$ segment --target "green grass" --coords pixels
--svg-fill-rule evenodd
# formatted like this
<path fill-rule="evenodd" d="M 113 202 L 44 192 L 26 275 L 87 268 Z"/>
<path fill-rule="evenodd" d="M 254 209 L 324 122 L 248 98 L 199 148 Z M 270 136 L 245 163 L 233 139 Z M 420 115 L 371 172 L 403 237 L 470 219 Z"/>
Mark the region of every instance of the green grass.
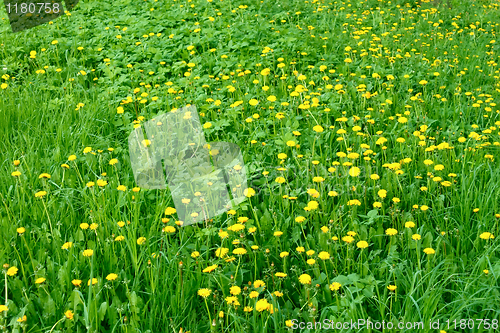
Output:
<path fill-rule="evenodd" d="M 9 332 L 288 332 L 296 322 L 346 322 L 362 320 L 426 324 L 423 332 L 495 332 L 500 318 L 499 259 L 500 182 L 499 49 L 499 1 L 442 2 L 358 1 L 125 1 L 80 1 L 73 11 L 51 23 L 12 34 L 6 12 L 2 10 L 0 65 L 0 264 L 5 264 L 0 279 L 0 331 Z M 135 125 L 188 104 L 196 105 L 203 124 L 206 140 L 236 143 L 241 148 L 248 171 L 249 186 L 257 192 L 233 210 L 204 223 L 179 227 L 177 215 L 165 215 L 166 207 L 174 207 L 169 190 L 137 189 L 129 161 L 127 137 Z M 343 331 L 391 332 L 397 329 L 347 329 Z M 231 225 L 243 223 L 243 231 L 231 231 Z M 465 325 L 461 319 L 475 319 L 474 328 Z M 232 250 L 242 247 L 248 253 L 236 256 Z M 206 299 L 198 294 L 204 287 L 211 291 Z M 222 247 L 228 251 L 221 259 L 216 251 Z M 488 319 L 490 326 L 480 325 L 479 319 Z M 212 272 L 202 270 L 216 264 Z M 439 327 L 428 327 L 439 320 Z"/>

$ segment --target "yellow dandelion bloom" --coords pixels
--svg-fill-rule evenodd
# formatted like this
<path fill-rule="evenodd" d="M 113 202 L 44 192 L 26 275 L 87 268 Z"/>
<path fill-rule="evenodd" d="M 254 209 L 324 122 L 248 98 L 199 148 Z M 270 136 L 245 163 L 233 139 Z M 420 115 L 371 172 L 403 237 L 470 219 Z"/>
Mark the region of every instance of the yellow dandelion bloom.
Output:
<path fill-rule="evenodd" d="M 46 278 L 42 277 L 38 278 L 35 280 L 36 285 L 37 284 L 41 284 L 46 281 Z"/>
<path fill-rule="evenodd" d="M 369 244 L 365 241 L 360 241 L 355 245 L 359 248 L 362 249 L 367 248 Z"/>
<path fill-rule="evenodd" d="M 45 191 L 37 191 L 39 192 L 35 193 L 35 197 L 38 198 L 42 198 L 48 193 Z"/>
<path fill-rule="evenodd" d="M 175 233 L 176 231 L 175 227 L 171 226 L 166 226 L 163 230 L 165 231 L 163 232 L 170 233 Z"/>
<path fill-rule="evenodd" d="M 329 290 L 335 291 L 339 290 L 342 285 L 341 284 L 337 282 L 332 282 L 334 283 L 330 284 L 329 288 L 331 289 Z"/>
<path fill-rule="evenodd" d="M 397 234 L 399 232 L 396 229 L 392 228 L 388 228 L 385 232 L 387 235 L 392 236 Z"/>
<path fill-rule="evenodd" d="M 405 227 L 407 228 L 411 228 L 415 227 L 415 223 L 411 221 L 409 221 L 405 223 Z"/>
<path fill-rule="evenodd" d="M 302 284 L 311 284 L 311 276 L 307 274 L 302 274 L 299 278 L 299 282 Z"/>
<path fill-rule="evenodd" d="M 207 273 L 207 272 L 209 273 L 216 269 L 219 266 L 216 264 L 214 265 L 208 266 L 207 268 L 203 269 L 203 272 Z"/>
<path fill-rule="evenodd" d="M 13 266 L 8 269 L 6 274 L 9 276 L 13 276 L 17 274 L 18 270 L 18 268 L 14 266 Z"/>
<path fill-rule="evenodd" d="M 117 274 L 113 273 L 111 273 L 107 275 L 106 279 L 109 281 L 113 281 L 118 277 Z"/>
<path fill-rule="evenodd" d="M 171 207 L 167 207 L 165 211 L 165 215 L 172 215 L 176 213 L 176 209 Z"/>
<path fill-rule="evenodd" d="M 241 288 L 237 286 L 231 286 L 230 289 L 230 293 L 233 295 L 239 295 L 241 292 Z"/>
<path fill-rule="evenodd" d="M 426 248 L 422 251 L 427 254 L 428 254 L 428 255 L 436 253 L 435 252 L 435 250 L 431 248 Z"/>
<path fill-rule="evenodd" d="M 68 249 L 72 247 L 73 243 L 71 242 L 67 242 L 63 244 L 61 248 L 62 249 Z"/>
<path fill-rule="evenodd" d="M 318 256 L 319 258 L 323 260 L 327 260 L 330 259 L 330 254 L 328 252 L 324 251 L 323 251 L 319 253 Z"/>
<path fill-rule="evenodd" d="M 359 168 L 357 167 L 353 167 L 349 169 L 349 174 L 351 177 L 355 177 L 359 176 L 360 172 L 361 172 Z"/>
<path fill-rule="evenodd" d="M 64 313 L 64 314 L 67 319 L 72 320 L 73 320 L 74 315 L 72 311 L 68 310 Z"/>
<path fill-rule="evenodd" d="M 255 190 L 251 188 L 248 188 L 244 190 L 244 194 L 246 197 L 250 197 L 254 196 L 256 192 L 255 191 Z"/>
<path fill-rule="evenodd" d="M 313 130 L 318 133 L 320 133 L 324 131 L 323 127 L 319 125 L 317 125 L 313 127 Z"/>
<path fill-rule="evenodd" d="M 258 301 L 257 300 L 256 306 L 256 310 L 260 312 L 261 312 L 268 309 L 270 305 L 267 300 L 268 299 L 262 299 Z"/>
<path fill-rule="evenodd" d="M 480 238 L 486 240 L 490 239 L 494 239 L 493 233 L 492 235 L 490 232 L 484 232 L 480 234 Z"/>
<path fill-rule="evenodd" d="M 247 253 L 247 250 L 243 248 L 237 248 L 233 250 L 232 253 L 236 255 L 242 255 Z"/>

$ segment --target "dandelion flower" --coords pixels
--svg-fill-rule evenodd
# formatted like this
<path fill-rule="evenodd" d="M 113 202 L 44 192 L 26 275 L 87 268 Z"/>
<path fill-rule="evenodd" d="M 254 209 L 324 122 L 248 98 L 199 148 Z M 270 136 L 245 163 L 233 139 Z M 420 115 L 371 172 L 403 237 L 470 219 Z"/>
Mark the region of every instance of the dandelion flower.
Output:
<path fill-rule="evenodd" d="M 415 227 L 415 223 L 411 221 L 409 221 L 405 223 L 405 227 L 407 228 L 411 228 Z"/>
<path fill-rule="evenodd" d="M 426 248 L 422 251 L 427 254 L 428 254 L 428 255 L 436 253 L 435 252 L 435 250 L 431 248 Z"/>
<path fill-rule="evenodd" d="M 175 227 L 171 226 L 167 226 L 164 228 L 164 232 L 169 233 L 175 233 L 176 230 Z"/>
<path fill-rule="evenodd" d="M 399 232 L 396 229 L 392 228 L 388 228 L 385 232 L 387 235 L 392 236 L 397 234 Z"/>
<path fill-rule="evenodd" d="M 255 281 L 254 282 L 254 286 L 255 288 L 264 287 L 266 284 L 261 280 L 257 280 Z"/>
<path fill-rule="evenodd" d="M 279 183 L 280 184 L 284 183 L 285 182 L 286 182 L 285 178 L 281 177 L 277 177 L 275 180 L 275 182 Z"/>
<path fill-rule="evenodd" d="M 18 270 L 18 268 L 14 266 L 13 266 L 8 269 L 6 274 L 9 276 L 13 276 L 17 274 Z"/>
<path fill-rule="evenodd" d="M 35 192 L 35 197 L 38 198 L 42 198 L 48 193 L 45 191 L 40 191 L 36 193 Z"/>
<path fill-rule="evenodd" d="M 165 215 L 172 215 L 176 213 L 176 209 L 171 207 L 167 207 L 165 211 Z"/>
<path fill-rule="evenodd" d="M 97 181 L 97 185 L 101 187 L 103 187 L 107 185 L 109 183 L 105 180 L 99 179 Z"/>
<path fill-rule="evenodd" d="M 247 253 L 247 250 L 243 248 L 236 248 L 238 249 L 234 249 L 232 253 L 236 255 L 242 255 Z"/>
<path fill-rule="evenodd" d="M 307 274 L 302 274 L 299 278 L 299 282 L 302 284 L 311 284 L 311 276 Z"/>
<path fill-rule="evenodd" d="M 230 293 L 233 295 L 239 295 L 241 292 L 241 288 L 237 286 L 234 286 L 230 287 Z"/>
<path fill-rule="evenodd" d="M 308 201 L 307 207 L 312 210 L 317 209 L 319 205 L 317 201 L 310 201 L 309 203 Z"/>
<path fill-rule="evenodd" d="M 106 279 L 109 281 L 113 281 L 118 277 L 117 274 L 113 273 L 111 273 L 107 275 Z"/>
<path fill-rule="evenodd" d="M 490 232 L 484 232 L 480 234 L 480 238 L 486 240 L 490 239 L 494 239 L 493 233 L 492 235 Z"/>
<path fill-rule="evenodd" d="M 295 218 L 295 220 L 297 223 L 301 223 L 305 221 L 306 219 L 306 218 L 302 216 L 299 216 Z"/>
<path fill-rule="evenodd" d="M 354 241 L 354 238 L 351 236 L 347 235 L 347 236 L 342 237 L 342 240 L 347 243 L 350 243 Z"/>
<path fill-rule="evenodd" d="M 319 253 L 318 256 L 319 258 L 323 260 L 327 260 L 330 259 L 330 254 L 328 252 L 324 251 L 323 251 Z"/>
<path fill-rule="evenodd" d="M 332 282 L 334 283 L 330 284 L 329 288 L 331 289 L 329 290 L 335 291 L 339 290 L 342 285 L 341 284 L 337 282 Z"/>
<path fill-rule="evenodd" d="M 358 248 L 363 249 L 368 247 L 368 243 L 365 241 L 359 241 L 356 245 Z"/>
<path fill-rule="evenodd" d="M 255 191 L 255 190 L 251 188 L 248 188 L 244 190 L 244 194 L 246 197 L 250 197 L 254 196 L 256 192 Z"/>
<path fill-rule="evenodd" d="M 74 315 L 73 312 L 72 312 L 69 310 L 67 310 L 64 314 L 67 319 L 72 320 L 73 320 Z"/>
<path fill-rule="evenodd" d="M 268 299 L 262 299 L 258 301 L 257 300 L 256 306 L 256 310 L 260 312 L 261 312 L 268 309 L 270 305 L 267 300 Z"/>
<path fill-rule="evenodd" d="M 42 277 L 38 278 L 35 280 L 36 285 L 37 284 L 41 284 L 46 281 L 46 278 Z"/>
<path fill-rule="evenodd" d="M 360 169 L 357 167 L 353 167 L 349 169 L 349 174 L 351 177 L 355 177 L 359 176 L 360 172 Z"/>
<path fill-rule="evenodd" d="M 198 293 L 198 295 L 204 298 L 206 298 L 211 294 L 211 290 L 207 288 L 201 288 L 203 289 L 199 289 L 197 293 Z"/>
<path fill-rule="evenodd" d="M 71 242 L 67 242 L 63 244 L 61 248 L 62 249 L 68 249 L 72 247 L 73 243 Z"/>
<path fill-rule="evenodd" d="M 216 269 L 219 266 L 215 264 L 215 265 L 208 266 L 207 268 L 203 269 L 203 272 L 206 273 L 208 272 L 209 273 Z"/>
<path fill-rule="evenodd" d="M 318 133 L 320 133 L 324 131 L 323 127 L 319 125 L 317 125 L 313 127 L 313 130 Z"/>

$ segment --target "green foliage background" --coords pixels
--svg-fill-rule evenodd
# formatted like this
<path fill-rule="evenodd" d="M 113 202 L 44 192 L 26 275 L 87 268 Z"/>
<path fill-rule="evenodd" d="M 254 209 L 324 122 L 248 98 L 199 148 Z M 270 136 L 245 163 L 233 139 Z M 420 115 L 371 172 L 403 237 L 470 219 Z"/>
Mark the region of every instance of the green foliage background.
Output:
<path fill-rule="evenodd" d="M 408 2 L 404 1 L 122 1 L 80 1 L 73 11 L 50 23 L 12 35 L 5 11 L 0 26 L 0 116 L 0 263 L 5 264 L 0 280 L 0 302 L 9 309 L 0 313 L 0 328 L 5 332 L 204 332 L 287 332 L 293 319 L 312 322 L 370 319 L 374 321 L 411 322 L 440 320 L 442 331 L 461 331 L 459 319 L 500 319 L 498 222 L 499 218 L 499 77 L 498 63 L 499 2 L 491 1 Z M 204 224 L 178 227 L 175 217 L 164 213 L 173 204 L 168 191 L 140 189 L 137 193 L 128 157 L 127 137 L 135 125 L 188 104 L 197 105 L 208 141 L 234 142 L 242 149 L 255 195 L 232 211 Z M 231 286 L 239 286 L 238 306 L 227 304 Z M 247 218 L 242 231 L 230 231 L 239 218 Z M 197 293 L 202 287 L 212 290 L 206 300 Z M 472 331 L 495 331 L 495 326 L 477 326 Z M 227 247 L 227 257 L 219 259 L 214 251 Z M 107 180 L 107 186 L 87 186 L 98 179 Z M 233 256 L 233 249 L 243 247 L 248 253 Z M 310 275 L 311 283 L 301 284 L 299 276 Z M 335 281 L 342 285 L 337 292 L 328 287 Z M 360 240 L 370 244 L 365 250 L 356 246 Z M 385 233 L 390 227 L 398 231 L 393 237 Z M 317 257 L 323 251 L 329 253 L 329 260 Z M 218 267 L 210 273 L 202 271 L 213 264 Z M 86 249 L 94 250 L 91 257 L 82 256 Z M 11 267 L 19 268 L 16 274 L 6 274 Z M 387 190 L 387 198 L 380 198 L 379 190 Z M 424 248 L 433 248 L 435 254 L 425 254 Z M 255 287 L 255 280 L 263 281 L 265 286 Z M 294 221 L 300 215 L 307 219 L 301 223 Z M 348 172 L 359 167 L 360 175 Z M 113 272 L 116 280 L 105 279 Z M 95 286 L 86 282 L 96 277 Z"/>

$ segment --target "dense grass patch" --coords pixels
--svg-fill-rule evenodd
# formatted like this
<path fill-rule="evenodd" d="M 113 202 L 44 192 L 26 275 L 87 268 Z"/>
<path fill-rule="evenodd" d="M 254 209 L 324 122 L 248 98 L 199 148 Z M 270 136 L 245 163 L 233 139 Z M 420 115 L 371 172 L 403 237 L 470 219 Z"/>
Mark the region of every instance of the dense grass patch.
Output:
<path fill-rule="evenodd" d="M 359 319 L 397 323 L 424 322 L 426 331 L 496 331 L 500 312 L 498 223 L 500 219 L 500 178 L 499 39 L 499 3 L 495 1 L 361 1 L 121 1 L 80 1 L 74 10 L 53 22 L 15 34 L 11 33 L 6 12 L 2 12 L 0 59 L 0 264 L 5 264 L 0 279 L 0 329 L 6 332 L 289 332 L 296 322 L 346 322 Z M 161 114 L 190 104 L 197 106 L 207 141 L 235 142 L 241 149 L 248 169 L 249 197 L 236 208 L 204 223 L 180 227 L 169 190 L 143 190 L 136 185 L 128 157 L 128 134 L 137 126 Z M 474 328 L 461 326 L 460 319 L 488 319 L 490 327 L 475 320 Z M 440 320 L 439 328 L 428 324 Z"/>

